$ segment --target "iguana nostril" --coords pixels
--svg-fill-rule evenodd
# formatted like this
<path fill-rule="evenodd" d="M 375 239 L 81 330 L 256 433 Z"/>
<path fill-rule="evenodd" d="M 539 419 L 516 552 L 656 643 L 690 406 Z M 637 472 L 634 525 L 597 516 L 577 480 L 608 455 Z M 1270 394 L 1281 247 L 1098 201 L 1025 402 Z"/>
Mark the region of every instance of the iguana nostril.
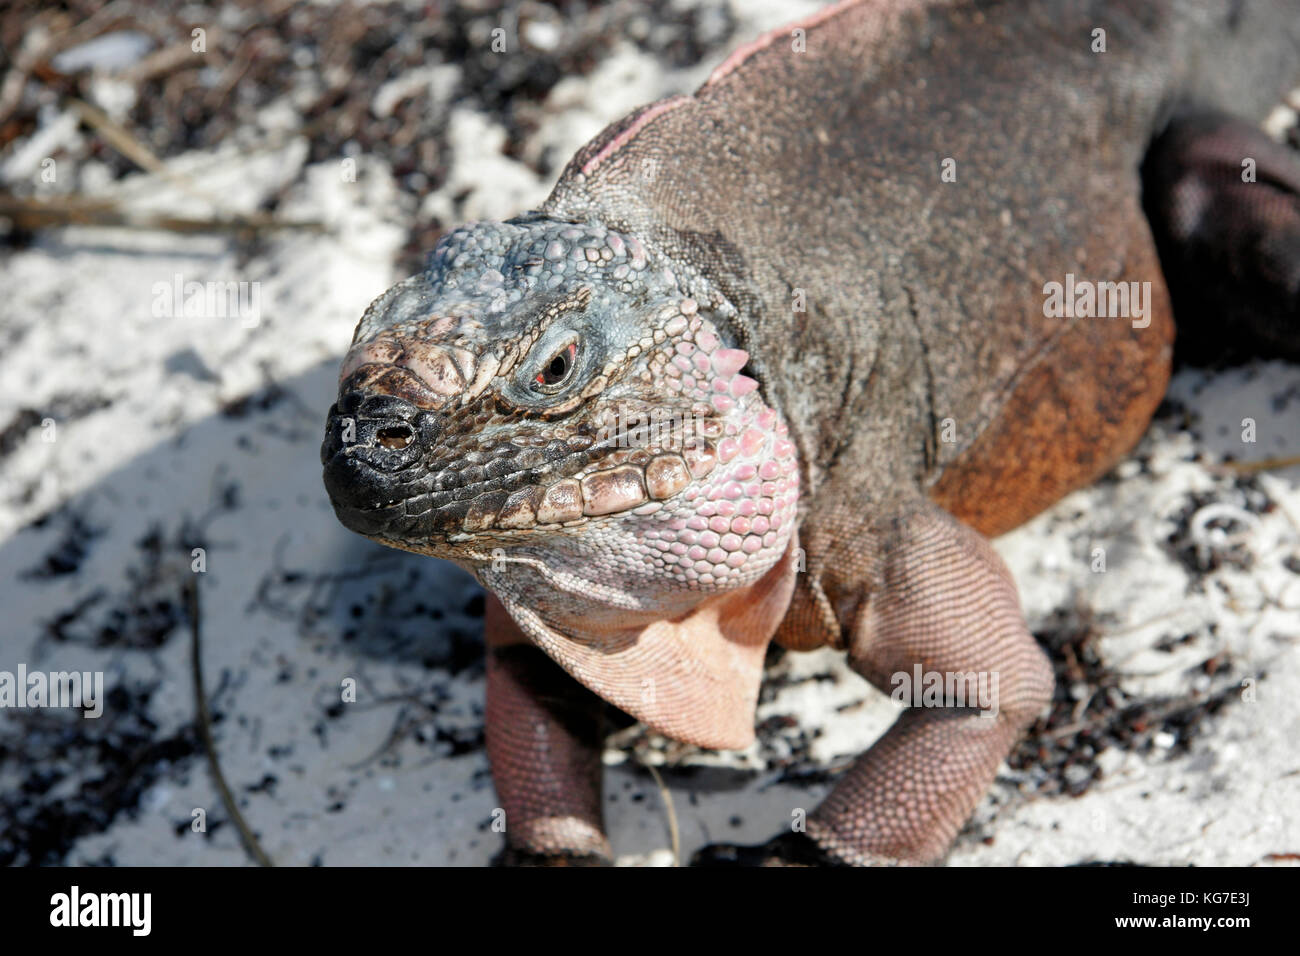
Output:
<path fill-rule="evenodd" d="M 376 438 L 379 444 L 386 448 L 399 450 L 408 447 L 414 439 L 414 431 L 409 425 L 396 425 L 382 428 L 377 431 Z"/>

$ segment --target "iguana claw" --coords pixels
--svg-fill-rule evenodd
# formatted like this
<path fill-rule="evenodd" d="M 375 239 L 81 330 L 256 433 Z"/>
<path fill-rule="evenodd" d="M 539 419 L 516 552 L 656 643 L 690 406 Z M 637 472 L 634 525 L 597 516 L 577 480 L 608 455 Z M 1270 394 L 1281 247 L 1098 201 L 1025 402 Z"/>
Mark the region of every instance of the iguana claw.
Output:
<path fill-rule="evenodd" d="M 846 865 L 829 855 L 804 834 L 791 832 L 780 835 L 762 844 L 754 845 L 741 845 L 722 843 L 713 843 L 700 848 L 692 857 L 690 865 L 694 867 L 790 867 L 841 866 Z"/>

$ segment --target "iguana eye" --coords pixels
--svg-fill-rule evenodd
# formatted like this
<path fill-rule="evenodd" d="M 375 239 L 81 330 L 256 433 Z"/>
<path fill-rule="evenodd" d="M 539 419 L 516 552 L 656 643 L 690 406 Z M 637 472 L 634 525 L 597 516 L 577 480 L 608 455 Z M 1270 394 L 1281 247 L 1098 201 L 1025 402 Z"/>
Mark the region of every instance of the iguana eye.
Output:
<path fill-rule="evenodd" d="M 577 342 L 570 342 L 562 348 L 543 366 L 534 379 L 534 390 L 552 391 L 565 383 L 571 375 L 576 363 Z"/>

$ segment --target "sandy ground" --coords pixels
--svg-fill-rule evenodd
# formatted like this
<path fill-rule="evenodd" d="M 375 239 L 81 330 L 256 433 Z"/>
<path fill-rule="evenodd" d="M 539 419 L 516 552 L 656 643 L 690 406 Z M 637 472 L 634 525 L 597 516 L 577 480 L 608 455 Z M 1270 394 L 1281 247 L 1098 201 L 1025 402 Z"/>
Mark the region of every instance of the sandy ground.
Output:
<path fill-rule="evenodd" d="M 584 75 L 556 83 L 520 159 L 502 153 L 506 132 L 491 115 L 456 102 L 457 64 L 433 64 L 419 77 L 447 109 L 446 180 L 417 204 L 378 151 L 358 155 L 352 182 L 337 157 L 313 162 L 288 100 L 268 106 L 255 146 L 228 144 L 167 159 L 168 175 L 83 176 L 82 187 L 149 211 L 191 216 L 258 209 L 274 194 L 279 216 L 324 221 L 324 233 L 286 232 L 249 248 L 221 237 L 77 227 L 49 230 L 0 258 L 0 670 L 102 670 L 109 695 L 103 718 L 85 721 L 69 711 L 0 711 L 0 861 L 241 865 L 248 861 L 206 769 L 194 729 L 189 644 L 180 598 L 195 547 L 202 547 L 203 662 L 221 763 L 245 815 L 276 863 L 484 864 L 500 846 L 482 737 L 481 592 L 468 576 L 445 563 L 389 551 L 348 533 L 334 520 L 320 482 L 317 452 L 339 358 L 365 305 L 399 276 L 395 267 L 413 221 L 506 217 L 541 201 L 552 182 L 527 157 L 569 155 L 604 124 L 644 101 L 697 86 L 730 44 L 682 69 L 619 41 Z M 953 865 L 1080 863 L 1255 864 L 1295 859 L 1300 842 L 1300 468 L 1238 478 L 1218 466 L 1226 458 L 1257 460 L 1300 451 L 1300 367 L 1271 361 L 1220 374 L 1181 372 L 1151 433 L 1117 472 L 996 543 L 1017 576 L 1028 620 L 1061 660 L 1087 648 L 1088 665 L 1063 663 L 1065 710 L 1097 732 L 1080 739 L 1067 717 L 1038 729 L 1053 767 L 1013 758 L 950 856 Z M 663 798 L 644 764 L 664 766 L 685 854 L 709 840 L 761 841 L 818 801 L 837 771 L 891 722 L 895 706 L 827 653 L 775 659 L 760 710 L 760 741 L 744 754 L 707 754 L 630 729 L 611 738 L 606 789 L 608 825 L 623 863 L 664 864 L 672 858 Z M 174 281 L 259 282 L 257 324 L 228 316 L 165 314 Z M 11 185 L 39 174 L 41 157 L 76 145 L 84 130 L 51 111 L 33 134 L 0 154 L 0 172 Z M 817 4 L 732 2 L 737 41 Z M 345 680 L 356 680 L 357 702 L 339 702 Z M 206 832 L 193 832 L 194 810 L 206 811 Z M 1241 441 L 1245 418 L 1255 421 L 1254 443 Z"/>

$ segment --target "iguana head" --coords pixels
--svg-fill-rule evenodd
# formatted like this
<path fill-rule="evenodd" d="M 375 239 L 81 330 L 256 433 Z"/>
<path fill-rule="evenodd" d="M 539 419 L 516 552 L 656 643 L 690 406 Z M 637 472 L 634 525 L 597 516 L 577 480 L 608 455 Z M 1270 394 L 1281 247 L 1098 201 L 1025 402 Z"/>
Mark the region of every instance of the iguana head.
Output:
<path fill-rule="evenodd" d="M 557 633 L 586 644 L 617 639 L 664 619 L 685 619 L 711 599 L 756 584 L 781 560 L 791 539 L 799 481 L 794 449 L 776 412 L 762 402 L 755 380 L 744 373 L 747 353 L 727 345 L 698 302 L 682 293 L 677 276 L 637 239 L 597 226 L 530 218 L 508 223 L 473 223 L 442 238 L 427 271 L 390 289 L 366 311 L 344 363 L 321 454 L 325 484 L 338 517 L 347 527 L 390 546 L 445 557 L 467 568 L 500 597 L 528 634 L 576 672 L 546 641 Z"/>

